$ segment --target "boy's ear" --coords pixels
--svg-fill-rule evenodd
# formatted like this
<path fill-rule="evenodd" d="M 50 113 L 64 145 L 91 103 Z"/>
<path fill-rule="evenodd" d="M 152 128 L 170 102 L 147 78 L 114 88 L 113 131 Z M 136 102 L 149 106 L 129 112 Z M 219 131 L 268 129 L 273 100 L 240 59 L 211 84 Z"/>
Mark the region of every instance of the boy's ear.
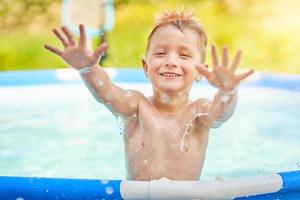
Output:
<path fill-rule="evenodd" d="M 195 81 L 200 81 L 203 76 L 201 72 L 200 67 L 204 67 L 204 68 L 208 69 L 208 65 L 206 64 L 199 64 L 201 65 L 197 65 L 196 68 L 196 72 Z"/>
<path fill-rule="evenodd" d="M 145 58 L 142 58 L 143 69 L 146 77 L 148 78 L 148 66 L 146 62 Z"/>

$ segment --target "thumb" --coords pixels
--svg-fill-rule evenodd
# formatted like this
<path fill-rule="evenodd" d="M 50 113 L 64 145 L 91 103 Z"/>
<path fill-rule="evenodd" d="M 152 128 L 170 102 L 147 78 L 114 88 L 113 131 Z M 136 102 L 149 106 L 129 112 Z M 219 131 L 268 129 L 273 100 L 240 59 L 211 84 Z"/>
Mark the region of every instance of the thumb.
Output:
<path fill-rule="evenodd" d="M 198 69 L 197 67 L 199 74 L 200 74 L 207 78 L 209 78 L 211 74 L 211 73 L 212 72 L 208 71 L 207 67 L 208 69 L 208 65 L 204 64 L 206 65 L 202 65 L 198 66 Z"/>
<path fill-rule="evenodd" d="M 104 53 L 108 47 L 109 46 L 105 43 L 102 43 L 102 44 L 98 46 L 93 55 L 93 56 L 95 59 L 99 59 Z"/>

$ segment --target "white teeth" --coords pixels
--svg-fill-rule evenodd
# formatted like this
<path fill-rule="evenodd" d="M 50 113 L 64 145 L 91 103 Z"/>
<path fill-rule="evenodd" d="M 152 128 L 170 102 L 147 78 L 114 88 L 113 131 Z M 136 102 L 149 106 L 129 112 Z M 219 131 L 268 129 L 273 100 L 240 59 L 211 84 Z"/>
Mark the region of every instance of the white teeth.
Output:
<path fill-rule="evenodd" d="M 180 75 L 173 73 L 163 73 L 160 75 L 167 77 L 177 77 Z"/>

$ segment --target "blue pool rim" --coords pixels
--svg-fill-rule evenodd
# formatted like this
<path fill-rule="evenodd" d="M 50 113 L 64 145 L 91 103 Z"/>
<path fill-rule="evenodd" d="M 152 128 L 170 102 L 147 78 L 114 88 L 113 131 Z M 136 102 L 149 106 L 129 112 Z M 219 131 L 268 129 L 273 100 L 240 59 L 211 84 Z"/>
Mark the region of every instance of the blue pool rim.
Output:
<path fill-rule="evenodd" d="M 112 200 L 121 199 L 119 200 L 125 199 L 122 195 L 122 189 L 121 185 L 123 181 L 121 180 L 74 179 L 70 178 L 51 178 L 29 177 L 0 176 L 0 200 L 17 200 L 21 199 L 28 200 L 41 200 L 39 199 L 47 200 L 54 199 L 59 200 L 63 199 L 68 200 L 87 199 L 92 200 L 101 199 Z M 244 197 L 232 198 L 235 200 L 258 200 L 269 199 L 292 200 L 300 199 L 300 171 L 295 171 L 278 173 L 282 182 L 279 191 L 275 191 L 270 193 L 260 194 L 256 195 L 256 194 Z M 139 181 L 132 181 L 139 184 Z M 138 189 L 138 187 L 134 187 L 134 189 Z M 264 185 L 260 186 L 264 188 Z M 126 188 L 130 190 L 131 188 Z"/>
<path fill-rule="evenodd" d="M 21 199 L 24 200 L 59 200 L 63 199 L 68 200 L 87 199 L 91 200 L 106 199 L 122 199 L 120 192 L 120 180 L 112 180 L 108 181 L 92 179 L 83 179 L 61 178 L 26 177 L 0 176 L 0 200 L 17 200 Z"/>
<path fill-rule="evenodd" d="M 56 84 L 63 83 L 67 84 L 82 83 L 76 71 L 71 69 L 60 69 L 58 70 L 43 70 L 21 71 L 6 71 L 0 72 L 0 87 L 9 86 L 22 86 L 33 85 Z M 242 83 L 241 86 L 256 86 L 269 87 L 289 90 L 296 91 L 300 91 L 300 75 L 290 74 L 282 74 L 263 72 L 257 72 Z M 109 71 L 113 71 L 113 75 L 111 78 L 113 82 L 140 83 L 148 83 L 149 81 L 145 76 L 142 69 L 129 69 L 120 68 L 122 69 L 112 68 L 103 68 Z M 70 75 L 70 77 L 66 78 L 62 78 L 59 74 Z M 204 79 L 198 84 L 208 84 Z"/>

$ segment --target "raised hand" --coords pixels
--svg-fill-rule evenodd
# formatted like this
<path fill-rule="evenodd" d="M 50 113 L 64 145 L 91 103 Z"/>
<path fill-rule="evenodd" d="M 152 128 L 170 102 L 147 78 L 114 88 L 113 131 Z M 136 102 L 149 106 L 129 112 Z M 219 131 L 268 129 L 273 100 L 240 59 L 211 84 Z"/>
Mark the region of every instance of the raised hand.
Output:
<path fill-rule="evenodd" d="M 212 71 L 207 70 L 206 68 L 201 66 L 200 69 L 200 73 L 207 79 L 209 83 L 216 87 L 225 92 L 228 92 L 233 91 L 238 84 L 249 76 L 255 71 L 253 70 L 249 70 L 243 73 L 237 74 L 235 72 L 239 64 L 241 57 L 242 51 L 238 50 L 233 61 L 231 65 L 229 65 L 228 50 L 226 47 L 223 48 L 222 53 L 222 61 L 223 62 L 219 63 L 217 54 L 215 46 L 212 46 L 212 52 L 213 67 Z"/>
<path fill-rule="evenodd" d="M 62 43 L 64 47 L 63 51 L 55 47 L 53 47 L 49 45 L 44 45 L 45 48 L 61 57 L 64 61 L 72 67 L 78 70 L 84 68 L 91 67 L 97 64 L 100 60 L 102 55 L 107 48 L 107 44 L 103 43 L 93 52 L 87 48 L 87 44 L 85 30 L 84 32 L 84 27 L 82 24 L 78 26 L 80 31 L 80 36 L 78 44 L 75 42 L 73 37 L 71 33 L 67 28 L 68 27 L 62 26 L 61 29 L 62 33 L 60 33 L 57 29 L 53 29 L 53 32 Z"/>

